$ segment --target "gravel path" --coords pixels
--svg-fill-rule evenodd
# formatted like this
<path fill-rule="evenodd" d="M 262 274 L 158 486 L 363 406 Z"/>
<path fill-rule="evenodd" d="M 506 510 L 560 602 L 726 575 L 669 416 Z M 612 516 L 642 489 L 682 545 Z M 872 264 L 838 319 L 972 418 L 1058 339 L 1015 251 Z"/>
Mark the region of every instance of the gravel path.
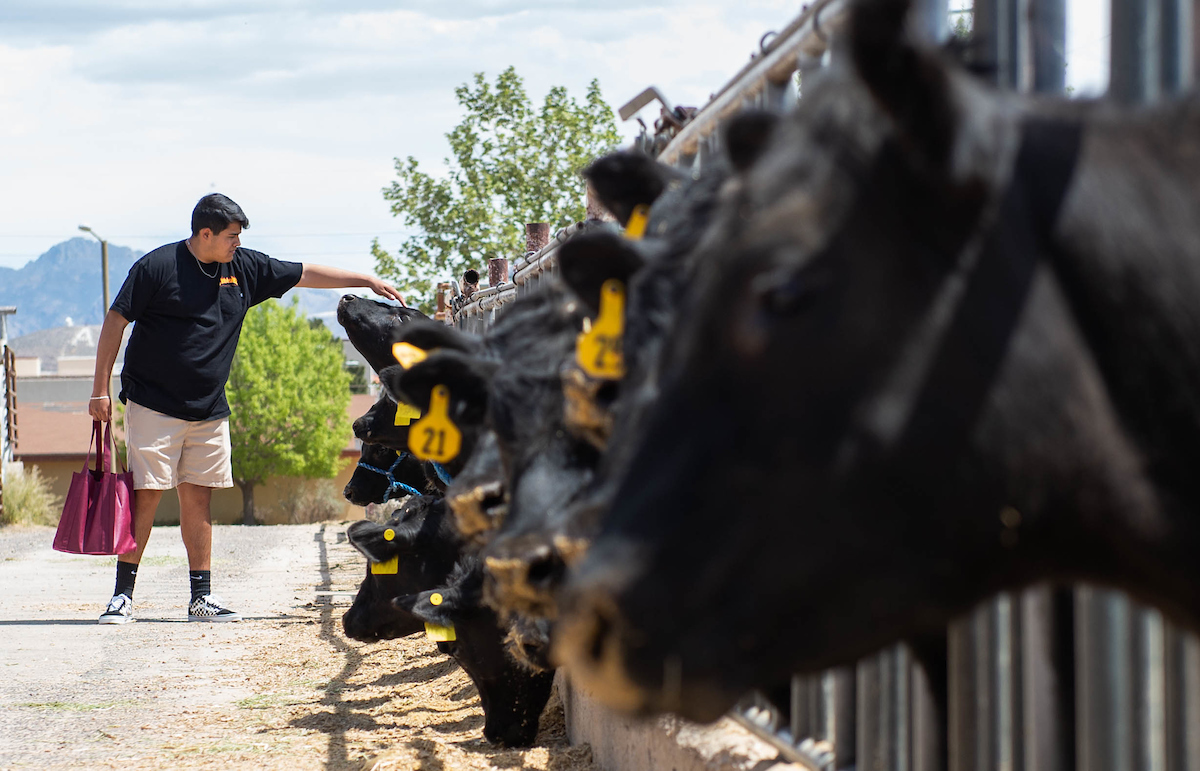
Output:
<path fill-rule="evenodd" d="M 112 591 L 115 558 L 71 556 L 50 550 L 53 531 L 47 528 L 0 528 L 0 768 L 363 769 L 541 769 L 593 771 L 589 747 L 568 747 L 556 698 L 545 711 L 537 745 L 527 750 L 499 750 L 484 742 L 477 693 L 463 671 L 422 636 L 370 645 L 348 640 L 341 634 L 341 618 L 364 571 L 363 559 L 345 542 L 345 522 L 312 525 L 214 528 L 213 590 L 246 619 L 234 624 L 186 623 L 187 565 L 177 528 L 156 528 L 143 561 L 135 597 L 135 624 L 101 627 L 95 621 Z"/>

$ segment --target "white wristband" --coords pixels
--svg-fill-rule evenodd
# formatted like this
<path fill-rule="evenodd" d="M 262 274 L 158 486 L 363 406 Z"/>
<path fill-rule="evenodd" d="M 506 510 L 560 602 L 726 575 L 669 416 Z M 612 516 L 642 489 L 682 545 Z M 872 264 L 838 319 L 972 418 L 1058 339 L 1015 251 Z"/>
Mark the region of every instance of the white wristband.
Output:
<path fill-rule="evenodd" d="M 88 400 L 91 401 L 103 399 L 109 399 L 112 397 L 106 396 L 100 396 L 98 397 L 92 397 Z"/>

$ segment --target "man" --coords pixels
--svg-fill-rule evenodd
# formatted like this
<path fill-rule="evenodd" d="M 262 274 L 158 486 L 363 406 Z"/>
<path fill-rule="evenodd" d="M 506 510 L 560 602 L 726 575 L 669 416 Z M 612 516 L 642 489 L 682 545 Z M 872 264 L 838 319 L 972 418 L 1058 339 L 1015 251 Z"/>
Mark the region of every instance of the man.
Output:
<path fill-rule="evenodd" d="M 211 592 L 211 490 L 233 486 L 228 421 L 230 411 L 224 392 L 243 320 L 249 308 L 296 286 L 320 288 L 368 287 L 379 295 L 404 303 L 394 287 L 375 277 L 326 266 L 280 261 L 240 246 L 240 234 L 250 223 L 239 206 L 222 194 L 204 196 L 193 210 L 190 238 L 152 250 L 135 263 L 105 317 L 98 345 L 93 394 L 88 410 L 95 420 L 111 420 L 110 376 L 126 325 L 135 322 L 126 352 L 120 397 L 127 405 L 126 432 L 129 466 L 134 478 L 134 533 L 138 548 L 118 557 L 115 593 L 99 620 L 102 625 L 131 621 L 136 573 L 164 490 L 177 489 L 180 505 L 180 529 L 189 560 L 191 588 L 188 618 L 194 621 L 238 621 L 240 617 Z"/>

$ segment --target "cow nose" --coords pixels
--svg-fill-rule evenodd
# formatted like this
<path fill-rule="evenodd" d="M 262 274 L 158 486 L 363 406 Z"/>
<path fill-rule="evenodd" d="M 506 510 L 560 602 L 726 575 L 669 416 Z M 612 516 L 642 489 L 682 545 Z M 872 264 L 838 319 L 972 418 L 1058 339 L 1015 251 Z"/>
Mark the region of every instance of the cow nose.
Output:
<path fill-rule="evenodd" d="M 492 601 L 498 607 L 540 616 L 554 613 L 554 591 L 561 583 L 565 570 L 565 563 L 551 544 L 539 538 L 519 538 L 514 540 L 493 542 L 485 559 L 487 574 L 485 585 Z"/>
<path fill-rule="evenodd" d="M 491 481 L 474 487 L 463 493 L 455 494 L 449 498 L 449 504 L 454 514 L 458 529 L 465 536 L 469 537 L 494 530 L 503 522 L 508 512 L 508 497 L 505 485 L 499 481 Z"/>
<path fill-rule="evenodd" d="M 544 590 L 558 584 L 561 580 L 565 566 L 563 561 L 554 548 L 547 544 L 538 544 L 525 558 L 527 566 L 526 578 L 531 587 Z"/>

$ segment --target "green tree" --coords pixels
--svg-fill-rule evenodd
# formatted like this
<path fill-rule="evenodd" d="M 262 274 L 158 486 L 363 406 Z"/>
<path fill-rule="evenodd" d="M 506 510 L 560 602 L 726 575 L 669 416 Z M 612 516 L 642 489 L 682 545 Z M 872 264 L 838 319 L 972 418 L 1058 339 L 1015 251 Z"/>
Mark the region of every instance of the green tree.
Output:
<path fill-rule="evenodd" d="M 243 524 L 255 524 L 254 488 L 272 476 L 332 478 L 342 466 L 340 455 L 352 431 L 346 414 L 350 399 L 349 374 L 344 368 L 342 344 L 322 325 L 311 325 L 300 312 L 295 300 L 287 307 L 271 299 L 247 313 L 226 391 L 231 410 L 230 427 L 234 481 L 243 492 Z"/>
<path fill-rule="evenodd" d="M 585 183 L 579 172 L 592 160 L 620 143 L 612 110 L 602 98 L 598 81 L 591 81 L 583 104 L 570 97 L 564 87 L 552 87 L 537 110 L 526 93 L 522 79 L 511 66 L 489 84 L 482 73 L 475 74 L 472 84 L 462 84 L 454 93 L 466 113 L 464 120 L 446 135 L 454 158 L 445 160 L 445 176 L 426 174 L 412 156 L 394 161 L 398 179 L 382 191 L 394 214 L 416 232 L 389 254 L 376 239 L 372 245 L 377 274 L 414 299 L 421 298 L 421 308 L 430 313 L 435 282 L 472 267 L 485 272 L 487 260 L 497 257 L 513 258 L 524 250 L 524 222 L 549 222 L 554 229 L 585 218 Z"/>

